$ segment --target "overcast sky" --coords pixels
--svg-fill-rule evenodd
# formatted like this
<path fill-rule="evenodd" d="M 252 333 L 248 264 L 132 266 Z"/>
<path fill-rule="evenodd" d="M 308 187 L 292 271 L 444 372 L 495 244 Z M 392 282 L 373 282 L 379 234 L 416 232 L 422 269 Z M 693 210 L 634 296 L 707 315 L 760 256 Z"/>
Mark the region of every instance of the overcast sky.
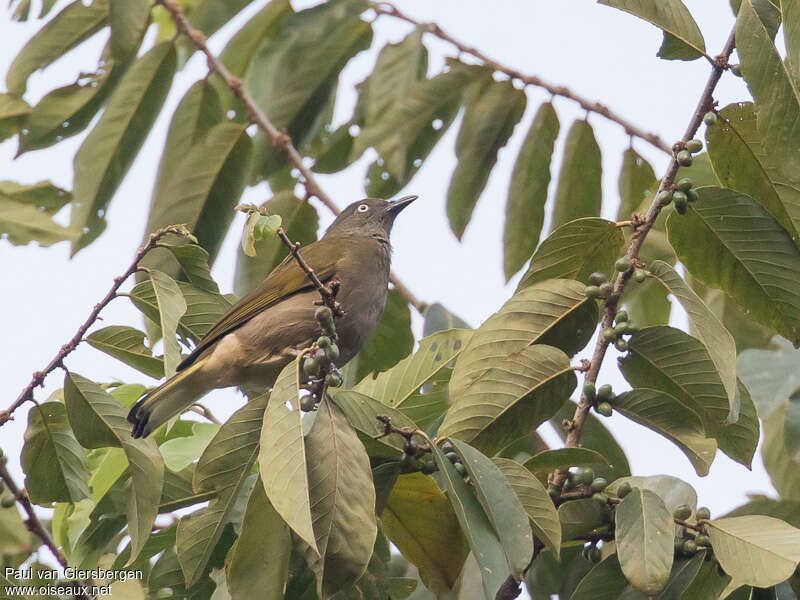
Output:
<path fill-rule="evenodd" d="M 671 143 L 682 135 L 709 74 L 708 62 L 662 61 L 655 56 L 662 37 L 656 28 L 627 14 L 589 1 L 501 0 L 402 0 L 398 5 L 418 19 L 435 21 L 457 38 L 482 49 L 489 57 L 604 103 L 644 129 L 654 131 Z M 67 242 L 47 248 L 12 246 L 0 240 L 0 329 L 3 333 L 0 403 L 4 408 L 14 400 L 35 371 L 45 366 L 129 263 L 141 239 L 153 183 L 172 111 L 188 87 L 206 74 L 206 62 L 196 55 L 176 76 L 170 96 L 140 155 L 116 194 L 108 212 L 108 228 L 98 240 L 71 259 Z M 444 210 L 448 181 L 455 164 L 454 144 L 459 122 L 454 124 L 405 191 L 421 198 L 399 218 L 393 233 L 394 271 L 422 301 L 442 303 L 476 327 L 511 295 L 517 283 L 504 284 L 501 247 L 506 192 L 513 161 L 538 105 L 550 95 L 529 87 L 527 112 L 501 156 L 461 243 L 450 233 Z M 774 493 L 758 456 L 751 472 L 719 453 L 708 477 L 698 478 L 684 455 L 670 442 L 619 416 L 606 420 L 626 450 L 634 475 L 669 473 L 684 479 L 696 487 L 701 501 L 716 515 L 746 501 L 746 493 Z M 0 179 L 28 183 L 48 179 L 65 188 L 72 189 L 72 159 L 85 134 L 14 160 L 16 139 L 0 143 Z M 355 98 L 354 86 L 368 74 L 383 43 L 400 40 L 411 27 L 384 16 L 376 22 L 373 48 L 349 63 L 341 79 L 336 114 L 337 123 L 350 116 Z M 603 152 L 603 216 L 613 219 L 618 204 L 617 181 L 622 154 L 629 142 L 622 128 L 596 115 L 589 116 Z M 32 104 L 53 87 L 74 81 L 78 70 L 93 70 L 107 31 L 31 78 L 26 99 Z M 97 381 L 119 380 L 153 385 L 154 381 L 84 344 L 65 361 L 70 369 Z M 685 0 L 704 34 L 709 54 L 719 53 L 735 21 L 726 0 Z M 364 172 L 374 156 L 369 153 L 344 173 L 319 177 L 324 188 L 341 207 L 363 196 Z M 41 22 L 16 23 L 0 8 L 0 72 L 5 73 L 14 56 L 39 27 Z M 221 251 L 213 273 L 224 292 L 232 291 L 233 269 L 241 228 L 235 224 Z M 139 312 L 123 297 L 108 306 L 96 328 L 117 323 L 141 327 Z M 2 428 L 0 445 L 13 457 L 19 456 L 28 410 L 18 410 L 13 421 Z M 555 104 L 562 126 L 555 160 L 559 161 L 565 133 L 572 120 L 586 115 L 573 102 L 556 98 Z M 741 80 L 725 73 L 716 96 L 721 104 L 750 98 Z M 227 415 L 243 402 L 235 393 L 224 391 L 212 393 L 205 401 L 218 415 Z M 210 46 L 218 52 L 234 30 L 263 5 L 259 0 L 211 40 Z M 612 350 L 608 353 L 599 381 L 613 383 L 616 392 L 626 388 Z M 428 36 L 431 72 L 436 72 L 454 49 Z M 662 175 L 667 156 L 638 140 L 633 145 Z M 41 401 L 64 383 L 61 371 L 52 374 L 35 397 Z M 266 186 L 247 189 L 243 201 L 260 203 L 269 197 Z M 9 464 L 16 477 L 22 478 L 17 457 Z M 324 226 L 332 219 L 324 207 L 318 207 Z M 542 428 L 547 439 L 556 440 L 555 433 Z M 311 2 L 292 2 L 297 9 Z"/>

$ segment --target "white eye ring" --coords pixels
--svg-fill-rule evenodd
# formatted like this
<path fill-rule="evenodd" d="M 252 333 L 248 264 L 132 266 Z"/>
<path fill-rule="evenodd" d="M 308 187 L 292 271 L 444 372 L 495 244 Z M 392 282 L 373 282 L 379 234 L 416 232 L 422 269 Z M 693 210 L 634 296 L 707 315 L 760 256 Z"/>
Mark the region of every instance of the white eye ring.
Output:
<path fill-rule="evenodd" d="M 361 204 L 357 207 L 357 211 L 360 212 L 366 212 L 369 210 L 369 206 L 366 204 Z"/>

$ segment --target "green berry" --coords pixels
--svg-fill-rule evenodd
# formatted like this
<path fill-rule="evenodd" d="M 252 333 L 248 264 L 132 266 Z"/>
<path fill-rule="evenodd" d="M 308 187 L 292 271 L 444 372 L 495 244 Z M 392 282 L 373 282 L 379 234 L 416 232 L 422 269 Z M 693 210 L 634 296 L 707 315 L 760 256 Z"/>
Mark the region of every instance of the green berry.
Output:
<path fill-rule="evenodd" d="M 608 484 L 607 479 L 600 477 L 594 479 L 591 483 L 591 490 L 594 492 L 600 492 L 606 488 Z"/>
<path fill-rule="evenodd" d="M 336 373 L 328 373 L 325 378 L 325 384 L 329 387 L 339 387 L 343 384 L 341 376 Z"/>
<path fill-rule="evenodd" d="M 459 457 L 458 457 L 457 453 L 451 451 L 446 453 L 445 456 L 450 462 L 454 464 L 459 461 Z"/>
<path fill-rule="evenodd" d="M 620 257 L 615 263 L 615 269 L 619 272 L 624 272 L 630 269 L 633 265 L 632 260 L 627 257 Z"/>
<path fill-rule="evenodd" d="M 325 356 L 329 361 L 334 362 L 340 358 L 340 352 L 338 346 L 335 344 L 331 344 L 329 347 L 325 348 Z"/>
<path fill-rule="evenodd" d="M 673 197 L 676 204 L 685 204 L 689 201 L 686 193 L 679 190 L 674 192 Z"/>
<path fill-rule="evenodd" d="M 576 470 L 573 477 L 573 481 L 578 484 L 590 485 L 594 479 L 594 473 L 592 469 L 583 467 Z"/>
<path fill-rule="evenodd" d="M 628 342 L 622 338 L 618 338 L 615 342 L 615 347 L 616 347 L 618 351 L 623 352 L 627 351 L 629 346 Z"/>
<path fill-rule="evenodd" d="M 676 159 L 679 165 L 685 167 L 691 166 L 693 162 L 693 158 L 691 153 L 687 150 L 682 150 L 677 154 Z"/>
<path fill-rule="evenodd" d="M 668 190 L 660 191 L 657 197 L 657 201 L 661 206 L 665 206 L 669 205 L 672 201 L 672 192 Z"/>
<path fill-rule="evenodd" d="M 434 461 L 429 461 L 423 463 L 421 470 L 423 474 L 429 475 L 437 471 L 438 467 Z"/>
<path fill-rule="evenodd" d="M 622 322 L 617 324 L 614 328 L 615 337 L 616 336 L 618 336 L 623 335 L 627 333 L 628 326 L 628 322 Z"/>
<path fill-rule="evenodd" d="M 608 298 L 612 294 L 613 290 L 613 286 L 610 282 L 606 282 L 599 286 L 600 294 L 600 298 Z"/>
<path fill-rule="evenodd" d="M 411 456 L 415 456 L 418 451 L 418 444 L 412 439 L 408 439 L 405 443 L 403 449 L 404 453 Z"/>
<path fill-rule="evenodd" d="M 628 321 L 626 324 L 626 329 L 625 333 L 628 334 L 632 334 L 637 333 L 639 329 L 632 321 Z"/>
<path fill-rule="evenodd" d="M 710 544 L 710 538 L 706 535 L 702 534 L 698 534 L 695 538 L 694 542 L 695 540 L 696 545 L 701 546 L 709 546 Z"/>
<path fill-rule="evenodd" d="M 597 405 L 596 410 L 599 414 L 605 417 L 610 417 L 613 413 L 613 408 L 611 404 L 607 402 L 602 402 Z"/>
<path fill-rule="evenodd" d="M 628 321 L 629 316 L 627 312 L 628 311 L 623 310 L 619 310 L 616 315 L 615 320 L 618 323 L 620 323 Z"/>
<path fill-rule="evenodd" d="M 333 316 L 332 312 L 330 308 L 326 306 L 321 306 L 315 310 L 315 317 L 317 321 L 322 322 L 326 321 L 332 318 Z"/>
<path fill-rule="evenodd" d="M 632 490 L 630 483 L 624 482 L 618 486 L 617 491 L 617 497 L 621 499 L 628 495 Z"/>
<path fill-rule="evenodd" d="M 612 342 L 616 337 L 615 329 L 610 327 L 608 328 L 603 329 L 602 336 L 603 334 L 603 339 L 608 342 Z"/>
<path fill-rule="evenodd" d="M 588 298 L 601 298 L 601 292 L 600 287 L 594 285 L 590 285 L 585 288 L 585 293 Z"/>
<path fill-rule="evenodd" d="M 693 187 L 693 181 L 689 178 L 682 178 L 676 183 L 676 188 L 681 191 L 686 192 Z"/>
<path fill-rule="evenodd" d="M 400 462 L 400 472 L 406 474 L 416 472 L 420 470 L 422 466 L 420 462 L 412 456 L 408 454 L 404 454 Z"/>
<path fill-rule="evenodd" d="M 599 505 L 605 507 L 608 505 L 608 496 L 601 492 L 592 494 L 592 500 Z"/>
<path fill-rule="evenodd" d="M 643 283 L 646 279 L 646 272 L 642 269 L 636 269 L 633 274 L 633 279 L 638 283 Z"/>
<path fill-rule="evenodd" d="M 614 395 L 612 386 L 609 384 L 605 384 L 600 386 L 597 393 L 597 397 L 602 401 L 607 401 L 613 398 Z"/>
<path fill-rule="evenodd" d="M 593 545 L 588 552 L 588 558 L 591 562 L 595 563 L 599 563 L 602 558 L 602 553 L 600 549 Z"/>
<path fill-rule="evenodd" d="M 589 277 L 589 283 L 592 285 L 599 286 L 607 281 L 607 277 L 605 273 L 599 272 L 593 272 Z"/>
<path fill-rule="evenodd" d="M 588 381 L 583 384 L 583 393 L 586 398 L 590 400 L 595 397 L 596 391 L 594 383 Z"/>
<path fill-rule="evenodd" d="M 686 202 L 682 202 L 684 203 L 676 203 L 675 205 L 675 209 L 677 213 L 681 215 L 685 215 L 687 212 L 688 207 L 688 203 Z"/>
<path fill-rule="evenodd" d="M 459 474 L 459 475 L 463 477 L 467 474 L 466 468 L 462 463 L 455 463 L 454 465 L 455 469 Z"/>
<path fill-rule="evenodd" d="M 0 505 L 4 508 L 10 508 L 14 505 L 16 501 L 14 497 L 15 496 L 8 495 L 10 496 L 4 496 L 0 501 Z"/>
<path fill-rule="evenodd" d="M 304 374 L 314 377 L 318 376 L 320 371 L 320 364 L 318 359 L 311 357 L 304 359 L 303 366 Z"/>
<path fill-rule="evenodd" d="M 716 124 L 718 120 L 717 114 L 712 111 L 710 111 L 704 114 L 703 121 L 708 126 L 712 126 Z"/>
<path fill-rule="evenodd" d="M 698 194 L 695 190 L 691 189 L 686 191 L 687 200 L 689 203 L 693 203 L 697 201 L 699 198 Z"/>
<path fill-rule="evenodd" d="M 680 520 L 684 520 L 688 519 L 691 515 L 692 510 L 688 505 L 682 504 L 676 508 L 673 512 L 673 517 Z"/>
<path fill-rule="evenodd" d="M 705 507 L 699 507 L 696 512 L 696 516 L 697 520 L 707 520 L 711 518 L 711 513 L 709 508 Z"/>
<path fill-rule="evenodd" d="M 687 555 L 694 555 L 697 551 L 697 546 L 694 540 L 687 539 L 683 541 L 682 548 L 682 552 Z"/>
<path fill-rule="evenodd" d="M 324 349 L 330 347 L 332 343 L 331 338 L 327 336 L 322 336 L 318 337 L 317 344 L 319 347 Z"/>
<path fill-rule="evenodd" d="M 734 65 L 730 65 L 730 69 L 731 73 L 735 75 L 737 77 L 742 77 L 742 75 L 740 65 L 736 64 Z"/>
<path fill-rule="evenodd" d="M 316 406 L 316 402 L 313 396 L 309 395 L 305 395 L 300 400 L 300 410 L 304 412 L 310 412 L 314 410 Z"/>
<path fill-rule="evenodd" d="M 697 153 L 701 151 L 703 147 L 701 140 L 693 139 L 688 141 L 685 145 L 686 149 L 693 153 Z"/>

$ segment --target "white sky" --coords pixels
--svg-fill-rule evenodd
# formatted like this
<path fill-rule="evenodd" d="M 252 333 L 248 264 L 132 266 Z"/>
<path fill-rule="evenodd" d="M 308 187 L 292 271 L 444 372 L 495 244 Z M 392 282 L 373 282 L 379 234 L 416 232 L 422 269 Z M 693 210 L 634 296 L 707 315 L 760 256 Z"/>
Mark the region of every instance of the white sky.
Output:
<path fill-rule="evenodd" d="M 707 61 L 663 61 L 654 56 L 662 40 L 658 29 L 625 13 L 584 0 L 554 2 L 542 0 L 437 0 L 400 0 L 399 7 L 419 19 L 436 21 L 448 32 L 503 63 L 567 86 L 585 97 L 600 101 L 646 130 L 655 131 L 669 143 L 681 137 L 710 71 Z M 188 87 L 207 72 L 205 62 L 196 55 L 176 77 L 166 106 L 108 210 L 108 228 L 98 240 L 70 260 L 67 242 L 46 249 L 0 244 L 0 320 L 3 348 L 0 371 L 0 407 L 9 405 L 29 381 L 31 373 L 45 366 L 129 263 L 142 237 L 153 183 L 172 111 Z M 501 156 L 461 244 L 450 233 L 444 210 L 448 181 L 455 164 L 454 144 L 459 122 L 454 124 L 405 191 L 421 198 L 399 218 L 393 233 L 394 270 L 421 300 L 440 302 L 475 326 L 496 310 L 512 293 L 517 283 L 503 284 L 501 244 L 506 192 L 513 161 L 538 105 L 550 95 L 528 88 L 528 111 Z M 698 478 L 684 455 L 667 440 L 617 415 L 606 420 L 626 450 L 634 475 L 668 473 L 683 478 L 696 488 L 701 502 L 718 514 L 746 501 L 746 493 L 775 493 L 757 455 L 751 472 L 719 453 L 708 477 Z M 0 143 L 0 179 L 31 183 L 47 179 L 65 188 L 72 189 L 72 159 L 85 133 L 48 149 L 29 153 L 14 161 L 16 139 Z M 336 114 L 339 123 L 350 116 L 355 97 L 354 86 L 368 74 L 383 43 L 400 40 L 411 27 L 384 16 L 375 25 L 374 47 L 351 62 L 342 76 Z M 620 127 L 596 115 L 589 116 L 603 151 L 604 217 L 614 218 L 617 206 L 617 177 L 628 137 Z M 26 98 L 31 104 L 52 88 L 73 81 L 78 71 L 93 69 L 106 32 L 30 79 Z M 154 381 L 84 344 L 65 361 L 70 369 L 98 381 L 120 380 L 153 385 Z M 720 51 L 734 22 L 727 0 L 685 0 L 705 36 L 709 55 Z M 362 184 L 371 153 L 340 175 L 318 177 L 324 187 L 341 208 L 364 195 Z M 38 28 L 41 22 L 14 23 L 4 9 L 0 18 L 0 73 L 5 73 L 15 54 Z M 11 472 L 22 481 L 18 459 L 26 422 L 24 409 L 0 431 L 0 445 L 11 457 Z M 232 227 L 213 272 L 224 293 L 232 290 L 233 269 L 241 227 Z M 96 328 L 119 323 L 141 327 L 139 313 L 124 297 L 108 306 Z M 742 81 L 726 73 L 715 94 L 721 105 L 750 97 Z M 560 158 L 565 133 L 572 120 L 585 115 L 572 101 L 554 100 L 562 124 L 556 160 Z M 219 391 L 204 400 L 218 416 L 229 415 L 242 402 L 234 393 Z M 259 0 L 211 40 L 210 46 L 218 53 L 235 28 L 265 3 Z M 599 381 L 613 383 L 616 392 L 627 387 L 617 368 L 613 349 L 607 356 Z M 431 71 L 436 72 L 454 49 L 428 36 Z M 668 157 L 638 140 L 633 146 L 662 174 Z M 36 398 L 42 400 L 64 383 L 60 370 L 48 377 L 44 391 L 37 389 Z M 246 190 L 243 201 L 260 203 L 269 196 L 264 185 Z M 322 206 L 319 210 L 324 226 L 332 219 Z M 543 432 L 550 441 L 557 438 L 551 430 Z M 312 3 L 294 1 L 296 9 Z"/>

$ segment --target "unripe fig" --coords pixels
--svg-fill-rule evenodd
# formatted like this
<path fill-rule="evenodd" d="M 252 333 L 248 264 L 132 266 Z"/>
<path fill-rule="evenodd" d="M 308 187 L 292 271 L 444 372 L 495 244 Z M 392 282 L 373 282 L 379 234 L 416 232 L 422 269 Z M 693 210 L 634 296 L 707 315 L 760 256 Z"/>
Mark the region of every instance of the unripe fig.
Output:
<path fill-rule="evenodd" d="M 608 417 L 612 416 L 613 412 L 613 408 L 611 404 L 607 402 L 601 402 L 596 406 L 596 411 L 603 416 Z"/>
<path fill-rule="evenodd" d="M 419 461 L 412 456 L 408 454 L 404 454 L 400 462 L 400 471 L 405 474 L 412 473 L 416 472 L 420 470 L 422 465 Z"/>
<path fill-rule="evenodd" d="M 593 545 L 588 552 L 588 557 L 591 562 L 595 563 L 599 563 L 602 558 L 602 553 L 600 549 Z"/>
<path fill-rule="evenodd" d="M 340 358 L 340 352 L 338 346 L 335 344 L 331 344 L 329 347 L 325 348 L 325 356 L 329 361 L 334 362 Z"/>
<path fill-rule="evenodd" d="M 599 287 L 601 298 L 607 298 L 612 294 L 613 290 L 613 285 L 609 282 L 605 282 Z"/>
<path fill-rule="evenodd" d="M 330 347 L 332 342 L 330 338 L 330 337 L 323 335 L 324 336 L 320 336 L 317 340 L 317 344 L 319 347 L 324 349 Z"/>
<path fill-rule="evenodd" d="M 692 153 L 697 153 L 701 151 L 703 147 L 702 141 L 695 139 L 687 141 L 685 146 L 687 150 L 688 150 Z"/>
<path fill-rule="evenodd" d="M 619 310 L 616 315 L 615 320 L 618 323 L 620 323 L 628 321 L 629 316 L 626 310 Z"/>
<path fill-rule="evenodd" d="M 315 358 L 311 357 L 307 357 L 303 363 L 303 369 L 305 374 L 314 377 L 318 376 L 320 371 L 320 365 L 319 361 Z"/>
<path fill-rule="evenodd" d="M 710 111 L 704 114 L 703 121 L 708 126 L 712 126 L 716 124 L 718 120 L 717 114 L 712 111 Z"/>
<path fill-rule="evenodd" d="M 604 340 L 610 342 L 616 339 L 617 334 L 615 332 L 615 328 L 609 327 L 604 329 L 603 330 L 603 336 Z"/>
<path fill-rule="evenodd" d="M 466 467 L 461 463 L 455 463 L 454 466 L 457 472 L 463 477 L 466 475 L 467 471 L 466 472 Z"/>
<path fill-rule="evenodd" d="M 622 335 L 627 333 L 628 326 L 628 322 L 622 322 L 617 324 L 614 328 L 614 333 L 615 331 L 616 336 Z"/>
<path fill-rule="evenodd" d="M 678 190 L 673 193 L 673 199 L 676 204 L 686 204 L 688 200 L 687 194 L 682 191 Z"/>
<path fill-rule="evenodd" d="M 691 153 L 687 150 L 682 150 L 677 154 L 676 159 L 679 165 L 685 167 L 691 166 L 693 162 L 693 158 Z"/>
<path fill-rule="evenodd" d="M 627 341 L 621 338 L 618 338 L 615 342 L 615 346 L 620 352 L 624 352 L 628 350 L 629 345 Z"/>
<path fill-rule="evenodd" d="M 421 470 L 423 474 L 429 475 L 437 471 L 438 467 L 434 461 L 428 461 L 423 463 Z"/>
<path fill-rule="evenodd" d="M 459 461 L 459 457 L 458 457 L 457 453 L 451 451 L 446 453 L 445 456 L 450 462 L 454 464 Z"/>
<path fill-rule="evenodd" d="M 709 546 L 710 544 L 710 538 L 706 535 L 702 534 L 698 534 L 695 538 L 695 542 L 697 546 Z"/>
<path fill-rule="evenodd" d="M 622 482 L 617 489 L 617 497 L 621 499 L 628 495 L 632 490 L 630 483 L 626 482 Z"/>
<path fill-rule="evenodd" d="M 573 481 L 578 484 L 590 485 L 594 479 L 594 473 L 592 469 L 583 467 L 578 469 L 574 474 Z"/>
<path fill-rule="evenodd" d="M 314 397 L 310 395 L 305 395 L 300 400 L 300 410 L 304 412 L 310 412 L 314 410 L 316 406 L 316 403 Z"/>
<path fill-rule="evenodd" d="M 590 285 L 585 288 L 585 293 L 587 297 L 592 298 L 601 298 L 601 292 L 600 287 L 594 285 Z"/>
<path fill-rule="evenodd" d="M 696 512 L 696 516 L 697 520 L 707 520 L 711 518 L 710 508 L 704 507 L 699 507 Z"/>
<path fill-rule="evenodd" d="M 633 274 L 633 279 L 638 283 L 643 283 L 646 279 L 646 272 L 642 269 L 636 269 Z"/>
<path fill-rule="evenodd" d="M 583 386 L 583 394 L 588 400 L 592 400 L 595 396 L 596 392 L 595 385 L 593 382 L 586 381 Z"/>
<path fill-rule="evenodd" d="M 333 316 L 332 312 L 330 308 L 326 306 L 321 306 L 315 310 L 315 318 L 319 321 L 325 321 L 332 318 Z"/>
<path fill-rule="evenodd" d="M 614 395 L 612 386 L 609 384 L 601 385 L 597 392 L 597 397 L 601 400 L 607 401 L 613 398 Z"/>
<path fill-rule="evenodd" d="M 606 479 L 601 477 L 596 477 L 591 483 L 591 490 L 594 492 L 599 492 L 603 490 L 607 487 L 608 483 Z"/>
<path fill-rule="evenodd" d="M 688 539 L 683 541 L 682 548 L 682 552 L 687 555 L 694 555 L 697 551 L 697 546 L 694 540 Z"/>
<path fill-rule="evenodd" d="M 682 504 L 676 508 L 673 512 L 673 517 L 680 520 L 684 520 L 688 519 L 691 515 L 691 509 L 687 504 Z"/>
<path fill-rule="evenodd" d="M 688 207 L 688 203 L 687 202 L 677 203 L 676 201 L 675 208 L 676 212 L 681 215 L 685 215 L 687 212 Z"/>
<path fill-rule="evenodd" d="M 676 188 L 681 191 L 686 192 L 693 187 L 693 181 L 689 178 L 682 178 L 676 183 Z"/>
<path fill-rule="evenodd" d="M 665 190 L 658 193 L 657 200 L 661 206 L 666 206 L 672 202 L 672 191 L 668 190 Z"/>
<path fill-rule="evenodd" d="M 598 286 L 607 281 L 607 277 L 605 273 L 599 272 L 593 272 L 589 277 L 589 284 Z"/>
<path fill-rule="evenodd" d="M 13 507 L 16 501 L 14 497 L 15 496 L 7 495 L 9 496 L 4 496 L 0 501 L 0 506 L 2 506 L 2 508 L 9 508 Z"/>
<path fill-rule="evenodd" d="M 686 191 L 687 200 L 689 203 L 693 203 L 697 201 L 699 198 L 698 194 L 695 190 L 691 189 Z"/>
<path fill-rule="evenodd" d="M 330 387 L 339 387 L 343 384 L 341 376 L 335 373 L 330 373 L 326 375 L 325 380 L 326 385 Z"/>
<path fill-rule="evenodd" d="M 615 263 L 615 269 L 619 272 L 623 272 L 629 270 L 633 265 L 632 260 L 628 257 L 620 257 Z"/>

